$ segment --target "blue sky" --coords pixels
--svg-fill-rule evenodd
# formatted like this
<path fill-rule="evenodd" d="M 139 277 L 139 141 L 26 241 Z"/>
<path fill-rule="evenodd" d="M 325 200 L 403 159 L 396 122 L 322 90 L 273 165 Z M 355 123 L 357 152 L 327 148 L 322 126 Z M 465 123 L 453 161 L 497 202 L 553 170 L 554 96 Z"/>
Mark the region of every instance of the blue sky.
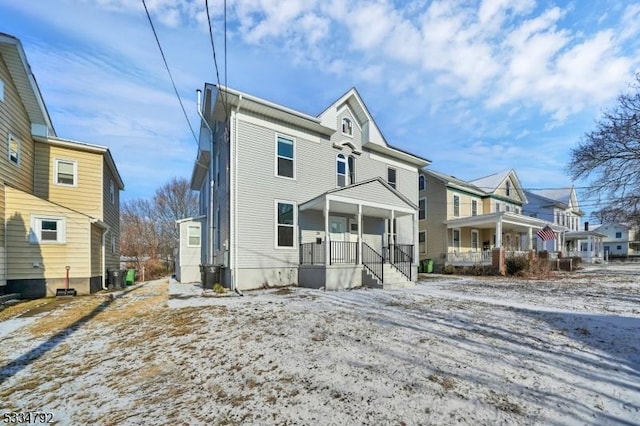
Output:
<path fill-rule="evenodd" d="M 640 67 L 640 2 L 608 0 L 572 1 L 499 0 L 465 1 L 227 0 L 227 76 L 224 71 L 223 0 L 209 0 L 221 80 L 234 88 L 315 116 L 351 87 L 357 88 L 389 143 L 432 160 L 431 168 L 466 180 L 513 168 L 526 188 L 551 188 L 572 184 L 565 170 L 570 151 L 621 91 L 628 89 Z M 0 31 L 20 37 L 59 136 L 109 146 L 127 186 L 122 200 L 153 195 L 154 190 L 174 176 L 190 177 L 197 147 L 169 80 L 141 2 L 133 0 L 0 0 Z M 206 82 L 217 82 L 203 1 L 146 0 L 181 97 L 196 133 L 198 126 L 194 92 Z M 593 205 L 583 198 L 582 205 L 588 211 Z"/>

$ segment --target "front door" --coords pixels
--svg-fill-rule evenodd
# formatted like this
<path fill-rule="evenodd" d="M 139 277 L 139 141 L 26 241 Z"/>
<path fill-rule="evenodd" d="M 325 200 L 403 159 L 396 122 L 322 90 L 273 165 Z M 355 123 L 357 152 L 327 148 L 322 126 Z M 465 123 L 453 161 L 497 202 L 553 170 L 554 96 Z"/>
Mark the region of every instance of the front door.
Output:
<path fill-rule="evenodd" d="M 329 221 L 329 230 L 330 234 L 329 237 L 331 246 L 330 250 L 331 256 L 331 263 L 344 263 L 348 257 L 348 248 L 349 244 L 346 240 L 347 224 L 346 218 L 342 217 L 336 217 L 330 216 Z"/>

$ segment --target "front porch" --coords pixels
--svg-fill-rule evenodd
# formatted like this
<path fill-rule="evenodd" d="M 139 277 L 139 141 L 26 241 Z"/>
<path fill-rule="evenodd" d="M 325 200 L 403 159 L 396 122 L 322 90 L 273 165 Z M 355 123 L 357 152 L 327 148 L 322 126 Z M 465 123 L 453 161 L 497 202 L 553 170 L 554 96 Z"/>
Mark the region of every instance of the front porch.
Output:
<path fill-rule="evenodd" d="M 492 253 L 497 249 L 503 249 L 505 257 L 529 256 L 530 252 L 537 250 L 537 241 L 534 233 L 548 225 L 557 233 L 561 233 L 561 228 L 538 219 L 511 212 L 498 212 L 488 214 L 463 218 L 452 219 L 444 222 L 447 228 L 445 263 L 455 266 L 490 265 L 496 262 Z"/>
<path fill-rule="evenodd" d="M 352 288 L 364 285 L 379 287 L 412 285 L 417 276 L 417 207 L 397 191 L 379 178 L 332 190 L 300 205 L 298 217 L 300 230 L 298 285 L 310 287 L 332 289 Z"/>

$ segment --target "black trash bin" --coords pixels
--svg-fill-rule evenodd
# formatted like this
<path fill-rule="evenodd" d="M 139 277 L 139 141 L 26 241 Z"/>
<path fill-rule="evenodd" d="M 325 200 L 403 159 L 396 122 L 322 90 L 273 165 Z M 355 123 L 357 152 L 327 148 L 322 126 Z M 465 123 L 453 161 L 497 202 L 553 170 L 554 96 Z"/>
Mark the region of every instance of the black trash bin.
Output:
<path fill-rule="evenodd" d="M 124 288 L 124 276 L 121 270 L 110 270 L 109 273 L 109 288 L 112 289 L 120 289 Z"/>
<path fill-rule="evenodd" d="M 212 289 L 215 283 L 219 282 L 218 273 L 218 267 L 214 265 L 210 264 L 204 264 L 200 265 L 201 277 L 201 281 L 203 289 Z"/>

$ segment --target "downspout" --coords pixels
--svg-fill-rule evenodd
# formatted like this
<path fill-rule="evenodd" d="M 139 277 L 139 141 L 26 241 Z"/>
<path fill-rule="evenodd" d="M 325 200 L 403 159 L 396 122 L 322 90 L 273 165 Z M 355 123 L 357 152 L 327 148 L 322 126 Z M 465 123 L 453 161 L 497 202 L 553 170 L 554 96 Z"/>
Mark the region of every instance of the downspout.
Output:
<path fill-rule="evenodd" d="M 233 237 L 233 242 L 232 247 L 234 254 L 233 258 L 232 277 L 232 288 L 238 295 L 243 296 L 243 295 L 238 289 L 236 280 L 238 251 L 237 236 L 237 186 L 238 172 L 237 174 L 238 166 L 237 148 L 238 140 L 238 116 L 240 108 L 240 105 L 243 99 L 242 94 L 239 94 L 238 102 L 234 117 L 234 142 L 233 146 L 234 156 L 234 162 L 233 175 L 234 183 L 233 200 L 234 204 Z"/>
<path fill-rule="evenodd" d="M 209 235 L 207 247 L 208 261 L 209 265 L 213 264 L 213 249 L 214 227 L 213 213 L 214 178 L 213 174 L 214 148 L 214 135 L 213 130 L 203 115 L 201 107 L 201 96 L 202 92 L 199 88 L 197 91 L 197 112 L 203 122 L 210 132 L 211 138 L 211 146 L 209 166 L 209 202 L 207 218 Z"/>

